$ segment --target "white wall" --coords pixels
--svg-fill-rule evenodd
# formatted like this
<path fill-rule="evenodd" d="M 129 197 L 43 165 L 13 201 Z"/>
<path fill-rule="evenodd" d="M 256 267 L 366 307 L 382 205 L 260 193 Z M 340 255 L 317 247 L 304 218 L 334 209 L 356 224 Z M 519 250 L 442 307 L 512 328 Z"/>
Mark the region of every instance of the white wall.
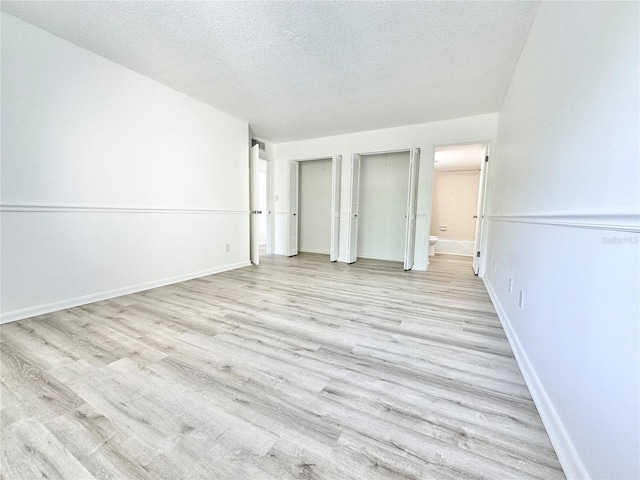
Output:
<path fill-rule="evenodd" d="M 640 478 L 639 328 L 640 304 L 639 184 L 638 3 L 595 3 L 543 2 L 518 64 L 500 113 L 491 212 L 489 247 L 490 262 L 485 279 L 540 412 L 565 469 L 571 477 L 614 479 Z M 508 278 L 513 278 L 514 293 L 508 294 Z M 524 293 L 523 309 L 519 308 L 519 291 Z"/>
<path fill-rule="evenodd" d="M 358 240 L 357 251 L 358 257 L 397 261 L 403 261 L 405 250 L 406 224 L 409 166 L 409 152 L 394 153 L 373 155 L 366 155 L 361 157 L 358 215 Z"/>
<path fill-rule="evenodd" d="M 214 109 L 11 16 L 2 13 L 2 320 L 7 321 L 248 264 L 248 124 Z"/>
<path fill-rule="evenodd" d="M 319 160 L 305 161 L 299 162 L 299 190 L 298 229 L 299 240 L 298 247 L 299 252 L 308 252 L 326 254 L 330 254 L 331 230 L 331 216 L 332 158 Z"/>
<path fill-rule="evenodd" d="M 322 158 L 334 155 L 342 155 L 342 170 L 340 244 L 339 261 L 346 261 L 348 219 L 349 187 L 351 181 L 350 166 L 352 154 L 357 153 L 363 154 L 405 150 L 415 147 L 421 148 L 418 200 L 418 208 L 415 259 L 415 270 L 426 270 L 428 255 L 428 237 L 431 208 L 431 191 L 435 146 L 476 142 L 493 141 L 497 125 L 497 114 L 487 114 L 464 118 L 334 136 L 273 145 L 273 157 L 275 161 L 274 184 L 275 206 L 275 253 L 286 255 L 286 233 L 288 190 L 288 166 L 290 160 Z"/>

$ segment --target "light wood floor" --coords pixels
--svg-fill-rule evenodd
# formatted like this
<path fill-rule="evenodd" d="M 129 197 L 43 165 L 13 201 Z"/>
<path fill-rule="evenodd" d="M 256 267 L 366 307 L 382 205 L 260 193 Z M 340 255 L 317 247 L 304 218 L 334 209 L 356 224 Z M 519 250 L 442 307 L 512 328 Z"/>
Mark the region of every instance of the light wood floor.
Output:
<path fill-rule="evenodd" d="M 353 265 L 329 263 L 327 256 L 304 254 L 294 258 L 262 257 L 262 264 L 5 325 L 1 328 L 2 428 L 1 475 L 6 479 L 339 479 L 556 479 L 564 476 L 482 282 L 472 274 L 470 260 L 463 257 L 434 257 L 429 272 L 403 272 L 399 263 L 362 260 Z"/>

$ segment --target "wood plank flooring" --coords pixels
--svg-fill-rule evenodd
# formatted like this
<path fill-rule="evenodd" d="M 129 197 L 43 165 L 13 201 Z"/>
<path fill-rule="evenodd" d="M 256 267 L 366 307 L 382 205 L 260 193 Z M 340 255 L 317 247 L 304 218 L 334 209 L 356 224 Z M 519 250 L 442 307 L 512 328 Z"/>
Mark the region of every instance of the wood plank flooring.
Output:
<path fill-rule="evenodd" d="M 470 259 L 442 255 L 432 258 L 429 272 L 403 272 L 400 263 L 361 260 L 354 264 L 330 263 L 325 255 L 302 254 L 294 258 L 263 256 L 260 267 L 249 267 L 8 324 L 1 327 L 1 475 L 3 479 L 375 479 L 556 479 L 565 478 L 482 282 L 472 274 Z"/>

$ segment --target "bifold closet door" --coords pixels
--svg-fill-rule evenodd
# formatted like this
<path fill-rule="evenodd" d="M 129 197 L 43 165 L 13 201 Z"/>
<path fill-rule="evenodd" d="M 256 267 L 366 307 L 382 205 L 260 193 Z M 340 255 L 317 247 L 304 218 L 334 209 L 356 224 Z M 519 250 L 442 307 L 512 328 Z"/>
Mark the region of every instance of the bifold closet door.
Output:
<path fill-rule="evenodd" d="M 334 155 L 332 163 L 332 185 L 331 210 L 332 214 L 331 233 L 330 261 L 337 261 L 339 254 L 340 213 L 340 200 L 342 159 L 342 155 Z"/>
<path fill-rule="evenodd" d="M 415 254 L 416 221 L 417 223 L 417 201 L 420 155 L 420 148 L 412 148 L 410 154 L 409 179 L 407 205 L 405 245 L 404 266 L 404 270 L 411 270 L 414 264 Z"/>
<path fill-rule="evenodd" d="M 360 167 L 361 159 L 360 155 L 354 154 L 351 160 L 351 183 L 349 203 L 349 234 L 347 252 L 347 263 L 353 263 L 357 260 L 358 226 L 358 205 L 359 199 Z"/>
<path fill-rule="evenodd" d="M 289 256 L 294 256 L 298 254 L 298 188 L 299 178 L 298 161 L 291 161 L 289 169 L 289 193 L 288 216 L 288 231 L 287 254 Z"/>

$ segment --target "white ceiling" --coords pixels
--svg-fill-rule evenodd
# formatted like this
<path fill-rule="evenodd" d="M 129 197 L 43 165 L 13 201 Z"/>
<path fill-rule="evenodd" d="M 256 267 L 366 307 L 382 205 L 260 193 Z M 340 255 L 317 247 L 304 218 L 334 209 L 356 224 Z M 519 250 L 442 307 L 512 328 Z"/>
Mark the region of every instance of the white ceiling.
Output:
<path fill-rule="evenodd" d="M 498 111 L 520 52 L 539 6 L 538 2 L 336 2 L 279 2 L 257 1 L 201 2 L 1 1 L 2 10 L 250 123 L 254 135 L 273 142 L 286 141 L 432 121 Z"/>
<path fill-rule="evenodd" d="M 436 171 L 455 171 L 480 169 L 485 155 L 484 150 L 485 144 L 469 144 L 467 145 L 459 145 L 440 147 L 435 148 L 434 167 Z"/>

